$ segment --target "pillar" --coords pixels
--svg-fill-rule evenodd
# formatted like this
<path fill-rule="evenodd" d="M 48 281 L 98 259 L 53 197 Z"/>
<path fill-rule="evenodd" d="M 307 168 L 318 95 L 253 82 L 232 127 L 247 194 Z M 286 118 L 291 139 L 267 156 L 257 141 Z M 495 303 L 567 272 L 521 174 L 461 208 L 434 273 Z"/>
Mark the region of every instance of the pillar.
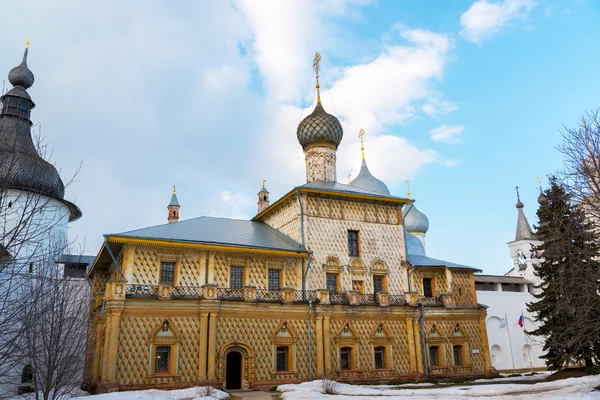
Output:
<path fill-rule="evenodd" d="M 491 357 L 490 357 L 488 340 L 487 331 L 485 320 L 486 315 L 482 314 L 480 317 L 480 330 L 482 343 L 482 347 L 481 351 L 483 355 L 484 359 L 485 371 L 490 373 L 493 369 L 491 362 Z"/>
<path fill-rule="evenodd" d="M 212 311 L 209 315 L 209 319 L 208 344 L 208 380 L 214 381 L 217 377 L 216 376 L 216 335 L 217 313 Z"/>
<path fill-rule="evenodd" d="M 316 321 L 316 330 L 315 339 L 317 343 L 317 366 L 316 377 L 320 377 L 324 375 L 324 370 L 323 347 L 323 316 L 317 316 Z"/>
<path fill-rule="evenodd" d="M 411 317 L 406 318 L 406 330 L 408 342 L 410 372 L 411 375 L 417 372 L 417 362 L 416 358 L 415 349 L 413 321 Z"/>
<path fill-rule="evenodd" d="M 330 327 L 330 315 L 324 316 L 323 325 L 324 352 L 324 359 L 325 375 L 329 377 L 332 375 L 331 350 L 330 352 L 331 347 L 329 331 Z"/>
<path fill-rule="evenodd" d="M 415 348 L 417 368 L 417 373 L 424 374 L 422 351 L 421 341 L 419 329 L 419 324 L 413 321 L 413 335 L 415 344 Z"/>
<path fill-rule="evenodd" d="M 207 350 L 208 328 L 208 313 L 201 313 L 200 322 L 199 350 L 198 357 L 199 362 L 198 381 L 203 382 L 207 380 Z"/>
<path fill-rule="evenodd" d="M 118 357 L 118 350 L 120 327 L 121 315 L 124 304 L 121 302 L 107 302 L 106 309 L 107 318 L 105 328 L 105 336 L 104 351 L 102 361 L 102 382 L 109 385 L 112 384 L 116 384 L 117 363 Z"/>
<path fill-rule="evenodd" d="M 133 283 L 133 273 L 135 253 L 135 246 L 131 246 L 127 245 L 123 250 L 123 259 L 121 265 L 122 270 L 124 275 L 123 278 L 129 283 Z"/>

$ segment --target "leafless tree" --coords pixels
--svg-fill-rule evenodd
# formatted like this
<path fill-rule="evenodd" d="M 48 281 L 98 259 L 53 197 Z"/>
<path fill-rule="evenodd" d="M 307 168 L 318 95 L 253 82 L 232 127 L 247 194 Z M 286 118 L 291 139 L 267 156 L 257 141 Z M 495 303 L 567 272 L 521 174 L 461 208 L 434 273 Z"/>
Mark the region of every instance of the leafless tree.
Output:
<path fill-rule="evenodd" d="M 63 214 L 65 208 L 57 200 L 41 194 L 33 186 L 29 188 L 25 185 L 15 188 L 11 182 L 7 182 L 4 178 L 10 175 L 13 169 L 19 168 L 19 154 L 16 142 L 10 146 L 3 142 L 0 148 L 0 156 L 3 160 L 0 170 L 0 324 L 3 328 L 0 333 L 0 395 L 7 389 L 7 385 L 14 386 L 15 379 L 20 378 L 22 373 L 20 366 L 23 346 L 27 331 L 31 328 L 22 317 L 23 311 L 36 302 L 30 291 L 31 278 L 35 275 L 39 275 L 44 264 L 58 253 L 64 251 L 66 246 L 66 239 L 57 237 L 59 232 L 66 232 L 66 218 Z M 32 140 L 40 157 L 45 158 L 49 155 L 39 127 L 33 131 Z M 64 185 L 69 187 L 77 173 Z M 57 257 L 51 262 L 56 268 Z M 0 125 L 4 123 L 0 117 Z M 53 240 L 55 245 L 49 245 Z"/>
<path fill-rule="evenodd" d="M 89 284 L 84 280 L 65 277 L 62 270 L 58 268 L 55 261 L 64 252 L 64 244 L 59 242 L 51 243 L 49 248 L 54 250 L 48 252 L 46 260 L 42 260 L 36 273 L 25 286 L 24 294 L 29 300 L 20 315 L 21 324 L 26 327 L 21 345 L 22 364 L 30 366 L 31 374 L 31 386 L 37 400 L 58 400 L 68 397 L 81 382 L 83 373 L 88 324 Z"/>
<path fill-rule="evenodd" d="M 586 112 L 580 119 L 575 127 L 564 127 L 562 131 L 563 142 L 557 147 L 564 157 L 564 167 L 559 173 L 561 183 L 572 196 L 574 201 L 582 206 L 594 225 L 598 225 L 600 218 L 600 109 Z"/>

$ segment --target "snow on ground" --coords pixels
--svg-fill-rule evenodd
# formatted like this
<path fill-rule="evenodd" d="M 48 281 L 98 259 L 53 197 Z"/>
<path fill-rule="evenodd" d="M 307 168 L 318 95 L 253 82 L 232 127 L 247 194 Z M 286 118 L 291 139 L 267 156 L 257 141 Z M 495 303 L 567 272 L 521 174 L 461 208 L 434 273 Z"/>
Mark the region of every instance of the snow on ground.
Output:
<path fill-rule="evenodd" d="M 600 391 L 594 391 L 594 388 L 600 386 L 600 376 L 589 376 L 585 377 L 564 379 L 556 381 L 532 384 L 505 383 L 484 385 L 442 387 L 433 389 L 428 388 L 418 389 L 396 389 L 371 386 L 361 386 L 338 383 L 336 389 L 337 395 L 322 395 L 321 381 L 315 381 L 298 384 L 278 386 L 279 391 L 284 392 L 281 397 L 285 400 L 319 400 L 323 399 L 342 400 L 374 399 L 381 400 L 401 400 L 405 399 L 418 400 L 438 399 L 453 400 L 463 400 L 467 398 L 481 398 L 492 399 L 498 397 L 513 400 L 551 400 L 578 399 L 583 400 L 600 399 Z"/>
<path fill-rule="evenodd" d="M 205 396 L 206 392 L 206 387 L 194 387 L 192 388 L 177 390 L 160 390 L 152 389 L 148 390 L 132 391 L 117 392 L 94 395 L 86 395 L 79 397 L 71 397 L 70 400 L 207 400 L 224 399 L 230 396 L 226 393 L 213 388 L 209 396 Z M 32 394 L 13 397 L 7 400 L 22 400 L 35 398 Z"/>

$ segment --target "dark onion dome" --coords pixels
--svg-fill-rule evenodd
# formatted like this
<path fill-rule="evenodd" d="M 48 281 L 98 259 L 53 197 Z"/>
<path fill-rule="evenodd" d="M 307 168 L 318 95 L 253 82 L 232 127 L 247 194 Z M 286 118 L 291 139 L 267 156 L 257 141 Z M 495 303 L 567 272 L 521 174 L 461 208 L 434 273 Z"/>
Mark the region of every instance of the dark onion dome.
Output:
<path fill-rule="evenodd" d="M 361 169 L 357 177 L 349 183 L 349 186 L 355 187 L 371 191 L 377 193 L 385 195 L 390 195 L 390 192 L 384 182 L 374 177 L 370 172 L 366 164 L 366 162 L 363 158 L 362 162 Z"/>
<path fill-rule="evenodd" d="M 313 112 L 302 120 L 297 129 L 297 139 L 304 149 L 310 144 L 322 142 L 333 144 L 337 148 L 341 142 L 343 135 L 343 129 L 338 119 L 334 116 L 326 112 L 318 100 Z"/>
<path fill-rule="evenodd" d="M 8 75 L 9 82 L 14 86 L 20 86 L 26 89 L 30 88 L 34 82 L 34 76 L 27 66 L 27 62 L 28 48 L 26 47 L 23 58 L 21 64 L 11 70 Z"/>
<path fill-rule="evenodd" d="M 406 206 L 403 210 L 403 218 L 404 226 L 407 231 L 411 233 L 420 233 L 424 234 L 428 231 L 429 227 L 429 221 L 426 215 L 419 211 L 416 207 L 413 202 Z"/>
<path fill-rule="evenodd" d="M 541 205 L 547 203 L 547 198 L 544 194 L 541 188 L 540 189 L 540 194 L 537 199 L 538 203 Z"/>
<path fill-rule="evenodd" d="M 70 211 L 70 221 L 78 219 L 81 215 L 81 211 L 73 204 L 64 199 L 64 185 L 55 167 L 40 157 L 34 145 L 31 135 L 31 111 L 35 106 L 26 90 L 33 84 L 33 75 L 26 66 L 28 50 L 26 49 L 22 63 L 9 73 L 9 80 L 15 87 L 1 97 L 0 124 L 0 186 L 4 189 L 13 189 L 36 193 L 58 200 L 67 205 Z"/>

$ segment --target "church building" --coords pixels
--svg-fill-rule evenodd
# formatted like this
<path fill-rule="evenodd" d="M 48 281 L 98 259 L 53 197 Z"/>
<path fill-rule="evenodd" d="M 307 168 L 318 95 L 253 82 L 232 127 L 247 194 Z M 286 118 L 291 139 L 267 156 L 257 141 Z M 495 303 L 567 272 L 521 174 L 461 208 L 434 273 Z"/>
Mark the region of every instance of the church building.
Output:
<path fill-rule="evenodd" d="M 88 347 L 84 385 L 97 391 L 213 385 L 229 389 L 264 387 L 327 377 L 339 381 L 381 381 L 430 376 L 471 376 L 492 373 L 486 329 L 486 309 L 476 301 L 474 274 L 477 269 L 427 257 L 424 242 L 430 221 L 416 207 L 413 199 L 392 195 L 385 183 L 370 174 L 363 151 L 361 173 L 347 185 L 336 181 L 336 153 L 344 134 L 340 120 L 325 111 L 319 95 L 318 60 L 316 56 L 317 98 L 315 109 L 297 126 L 297 138 L 305 153 L 306 180 L 272 203 L 264 183 L 258 194 L 258 213 L 250 220 L 204 217 L 179 220 L 180 203 L 174 189 L 169 205 L 166 224 L 108 235 L 88 275 L 92 288 Z"/>

